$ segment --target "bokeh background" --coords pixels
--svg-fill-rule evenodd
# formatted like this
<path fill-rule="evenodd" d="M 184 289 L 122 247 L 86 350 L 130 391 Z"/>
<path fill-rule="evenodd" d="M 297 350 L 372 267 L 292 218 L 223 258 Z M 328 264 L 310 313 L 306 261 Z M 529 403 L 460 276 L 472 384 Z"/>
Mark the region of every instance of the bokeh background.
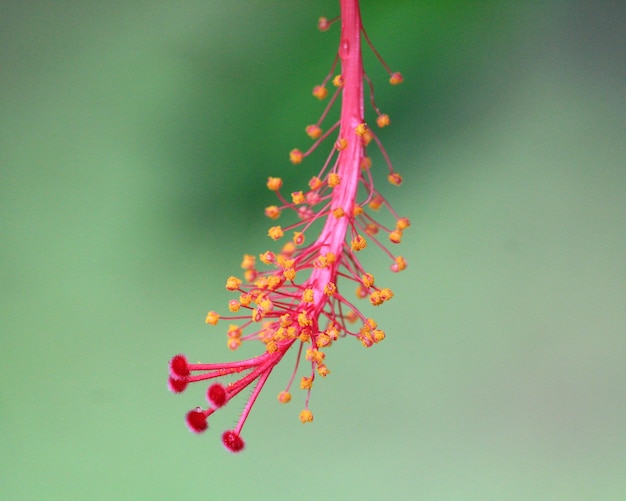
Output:
<path fill-rule="evenodd" d="M 626 155 L 625 9 L 622 1 L 362 1 L 363 18 L 369 34 L 392 68 L 404 73 L 405 84 L 390 88 L 383 70 L 368 53 L 364 62 L 377 90 L 377 104 L 392 117 L 392 126 L 380 134 L 405 184 L 388 192 L 396 209 L 414 222 L 402 245 L 410 268 L 393 276 L 381 254 L 368 250 L 369 269 L 397 295 L 375 314 L 388 339 L 370 350 L 345 339 L 327 353 L 332 375 L 315 386 L 311 404 L 316 422 L 304 427 L 298 420 L 301 398 L 284 407 L 274 400 L 290 374 L 290 362 L 273 374 L 244 429 L 247 450 L 236 457 L 223 451 L 219 434 L 234 425 L 243 402 L 235 401 L 212 418 L 210 431 L 199 437 L 186 431 L 185 411 L 203 402 L 204 388 L 194 386 L 181 396 L 166 391 L 167 360 L 178 351 L 200 361 L 231 360 L 222 330 L 204 325 L 206 310 L 225 306 L 224 279 L 238 270 L 242 253 L 260 253 L 269 246 L 262 209 L 274 200 L 263 184 L 269 175 L 282 175 L 288 190 L 300 188 L 319 168 L 314 160 L 295 168 L 286 160 L 289 149 L 309 145 L 302 127 L 316 120 L 323 106 L 309 95 L 331 65 L 339 31 L 317 32 L 316 17 L 338 13 L 337 1 L 3 1 L 0 16 L 0 376 L 0 498 L 8 500 L 154 499 L 327 500 L 626 500 Z"/>

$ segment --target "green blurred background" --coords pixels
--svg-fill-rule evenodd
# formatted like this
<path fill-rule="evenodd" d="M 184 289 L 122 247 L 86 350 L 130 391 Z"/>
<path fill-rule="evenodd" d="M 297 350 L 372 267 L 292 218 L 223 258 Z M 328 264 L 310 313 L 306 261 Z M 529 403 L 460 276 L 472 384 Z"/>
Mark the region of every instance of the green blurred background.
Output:
<path fill-rule="evenodd" d="M 405 74 L 405 85 L 390 88 L 383 71 L 368 54 L 364 64 L 377 88 L 376 101 L 394 122 L 380 134 L 405 184 L 389 194 L 397 211 L 414 222 L 401 249 L 409 261 L 407 272 L 392 276 L 380 254 L 367 250 L 371 271 L 397 294 L 393 301 L 374 314 L 387 333 L 385 342 L 369 350 L 345 339 L 327 353 L 331 376 L 316 385 L 311 402 L 316 422 L 303 427 L 298 420 L 301 398 L 281 407 L 274 398 L 289 376 L 291 360 L 273 375 L 244 429 L 247 451 L 236 456 L 224 452 L 218 436 L 236 422 L 243 402 L 236 401 L 214 416 L 208 433 L 195 437 L 184 426 L 185 411 L 203 402 L 204 388 L 193 386 L 181 396 L 166 391 L 167 360 L 180 351 L 197 361 L 231 360 L 222 330 L 203 325 L 207 310 L 225 305 L 224 279 L 239 270 L 241 254 L 263 252 L 268 246 L 263 208 L 274 200 L 263 184 L 270 174 L 284 177 L 287 190 L 298 189 L 319 167 L 313 160 L 295 168 L 286 160 L 289 149 L 309 145 L 302 127 L 316 120 L 323 106 L 309 95 L 331 64 L 339 32 L 318 33 L 317 16 L 338 14 L 337 1 L 83 1 L 2 2 L 0 21 L 0 279 L 1 285 L 0 498 L 10 500 L 154 499 L 329 500 L 626 500 L 626 167 L 625 9 L 622 2 L 567 1 L 362 1 L 363 19 L 371 37 L 392 68 Z"/>

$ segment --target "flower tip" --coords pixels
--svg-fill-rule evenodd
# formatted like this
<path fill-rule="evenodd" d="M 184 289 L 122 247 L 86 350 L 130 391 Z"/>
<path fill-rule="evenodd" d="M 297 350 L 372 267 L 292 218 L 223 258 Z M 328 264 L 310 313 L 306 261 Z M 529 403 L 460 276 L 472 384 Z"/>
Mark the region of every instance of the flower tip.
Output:
<path fill-rule="evenodd" d="M 189 429 L 194 433 L 202 433 L 208 428 L 208 424 L 207 417 L 202 409 L 199 407 L 188 412 L 186 416 L 186 422 Z"/>
<path fill-rule="evenodd" d="M 244 449 L 245 443 L 238 433 L 233 430 L 228 430 L 223 433 L 222 438 L 222 442 L 226 449 L 233 453 L 237 453 Z"/>
<path fill-rule="evenodd" d="M 173 356 L 170 362 L 170 374 L 171 378 L 181 380 L 185 380 L 190 374 L 187 360 L 185 356 L 181 354 Z"/>
<path fill-rule="evenodd" d="M 207 391 L 207 398 L 208 402 L 218 408 L 224 406 L 227 402 L 228 396 L 226 390 L 223 385 L 216 383 L 210 386 Z"/>
<path fill-rule="evenodd" d="M 321 31 L 326 31 L 330 29 L 331 24 L 327 18 L 325 17 L 320 17 L 318 20 L 318 29 Z"/>

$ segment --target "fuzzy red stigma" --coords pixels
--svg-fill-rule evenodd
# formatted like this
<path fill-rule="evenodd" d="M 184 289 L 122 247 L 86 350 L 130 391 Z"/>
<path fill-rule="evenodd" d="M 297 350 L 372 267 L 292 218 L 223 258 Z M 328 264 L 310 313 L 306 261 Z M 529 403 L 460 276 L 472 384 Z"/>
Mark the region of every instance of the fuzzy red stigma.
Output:
<path fill-rule="evenodd" d="M 207 394 L 207 398 L 208 402 L 218 408 L 223 406 L 226 404 L 228 396 L 226 390 L 223 385 L 216 383 L 208 387 Z"/>
<path fill-rule="evenodd" d="M 234 453 L 240 452 L 244 448 L 245 444 L 243 440 L 237 432 L 233 430 L 229 430 L 224 432 L 222 436 L 222 441 L 226 449 Z"/>
<path fill-rule="evenodd" d="M 199 408 L 197 408 L 188 412 L 186 418 L 187 425 L 192 432 L 197 433 L 202 433 L 208 428 L 208 424 L 207 417 L 204 411 Z"/>
<path fill-rule="evenodd" d="M 188 384 L 188 379 L 177 379 L 170 376 L 168 379 L 168 387 L 171 392 L 175 393 L 179 393 L 183 392 L 186 388 Z"/>
<path fill-rule="evenodd" d="M 190 374 L 187 360 L 185 356 L 181 354 L 178 354 L 173 357 L 170 362 L 170 374 L 172 378 L 179 379 L 186 379 Z"/>

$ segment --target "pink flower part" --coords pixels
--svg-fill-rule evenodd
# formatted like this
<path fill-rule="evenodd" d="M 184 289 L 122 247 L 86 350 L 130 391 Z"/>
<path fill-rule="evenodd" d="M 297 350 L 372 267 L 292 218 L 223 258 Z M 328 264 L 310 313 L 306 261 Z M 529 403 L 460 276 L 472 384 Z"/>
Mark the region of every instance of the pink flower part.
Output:
<path fill-rule="evenodd" d="M 241 431 L 255 402 L 273 369 L 293 347 L 297 346 L 295 366 L 286 388 L 277 398 L 282 404 L 292 400 L 290 390 L 303 357 L 309 367 L 308 374 L 300 379 L 300 388 L 306 392 L 304 409 L 299 414 L 302 423 L 312 422 L 313 415 L 308 406 L 315 378 L 326 378 L 330 373 L 326 360 L 326 350 L 341 337 L 354 337 L 367 348 L 383 340 L 386 336 L 374 320 L 365 316 L 340 290 L 352 281 L 357 298 L 369 298 L 369 305 L 378 306 L 393 298 L 392 290 L 375 284 L 374 277 L 363 268 L 357 256 L 372 244 L 389 257 L 392 271 L 400 271 L 406 268 L 406 259 L 391 253 L 376 235 L 387 234 L 391 243 L 399 243 L 404 230 L 410 226 L 409 220 L 398 216 L 384 197 L 376 190 L 367 148 L 372 141 L 378 147 L 387 166 L 386 178 L 393 185 L 400 185 L 402 177 L 394 171 L 381 142 L 365 121 L 364 82 L 368 84 L 371 103 L 379 123 L 390 124 L 389 118 L 378 110 L 373 97 L 373 84 L 364 72 L 361 54 L 361 40 L 365 39 L 395 84 L 400 83 L 402 76 L 391 71 L 374 48 L 362 27 L 358 0 L 341 0 L 341 32 L 337 56 L 328 75 L 314 90 L 315 98 L 326 99 L 330 79 L 335 89 L 317 123 L 305 128 L 314 143 L 306 152 L 293 148 L 289 155 L 292 163 L 300 165 L 323 141 L 330 145 L 330 152 L 319 173 L 310 179 L 307 190 L 294 190 L 286 197 L 280 192 L 284 182 L 278 177 L 269 177 L 267 187 L 276 194 L 281 204 L 268 207 L 264 212 L 272 219 L 281 218 L 284 211 L 294 211 L 296 222 L 287 226 L 273 225 L 267 233 L 272 240 L 289 239 L 279 251 L 267 251 L 259 255 L 261 270 L 254 255 L 245 255 L 242 264 L 244 279 L 232 276 L 227 279 L 225 288 L 238 296 L 228 302 L 228 310 L 234 316 L 224 316 L 210 310 L 205 321 L 212 326 L 224 321 L 230 322 L 227 333 L 227 346 L 233 351 L 246 341 L 256 340 L 264 344 L 264 352 L 256 357 L 234 362 L 203 364 L 190 364 L 184 355 L 175 355 L 170 362 L 169 389 L 176 393 L 183 392 L 190 383 L 216 379 L 232 381 L 227 384 L 212 381 L 207 390 L 208 409 L 197 408 L 187 413 L 187 424 L 191 431 L 199 434 L 208 428 L 208 417 L 245 389 L 251 388 L 247 402 L 235 427 L 222 435 L 223 444 L 230 452 L 240 452 L 244 447 Z M 323 131 L 321 125 L 339 96 L 341 100 L 340 120 Z M 392 225 L 383 225 L 373 218 L 370 211 L 385 208 Z M 319 29 L 327 30 L 333 22 L 321 17 Z M 322 221 L 320 233 L 314 236 L 312 224 Z M 341 74 L 333 75 L 338 61 L 341 65 Z M 355 322 L 361 323 L 357 330 L 349 325 Z"/>

